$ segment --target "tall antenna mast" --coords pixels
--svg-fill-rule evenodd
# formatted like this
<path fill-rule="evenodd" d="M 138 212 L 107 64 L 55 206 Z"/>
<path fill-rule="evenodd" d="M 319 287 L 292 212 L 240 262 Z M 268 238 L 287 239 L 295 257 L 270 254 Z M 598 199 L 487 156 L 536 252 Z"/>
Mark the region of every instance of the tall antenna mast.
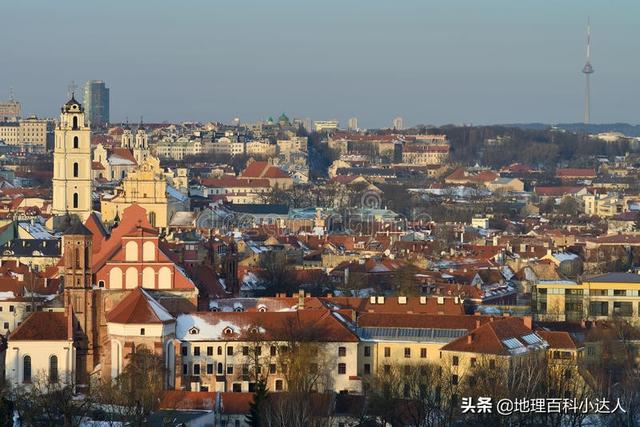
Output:
<path fill-rule="evenodd" d="M 586 62 L 581 72 L 585 75 L 586 80 L 585 93 L 584 118 L 584 124 L 587 125 L 590 123 L 590 75 L 594 73 L 594 70 L 591 64 L 591 32 L 590 19 L 588 19 L 587 26 L 587 35 L 586 58 Z"/>

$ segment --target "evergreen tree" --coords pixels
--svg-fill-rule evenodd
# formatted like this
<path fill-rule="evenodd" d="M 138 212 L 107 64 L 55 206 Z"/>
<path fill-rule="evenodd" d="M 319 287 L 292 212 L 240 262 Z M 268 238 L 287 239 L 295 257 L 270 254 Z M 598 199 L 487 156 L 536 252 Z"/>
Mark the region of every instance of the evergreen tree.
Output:
<path fill-rule="evenodd" d="M 256 388 L 254 393 L 253 400 L 250 404 L 249 413 L 245 418 L 245 420 L 251 427 L 259 427 L 263 425 L 262 420 L 262 415 L 265 405 L 269 399 L 268 388 L 264 379 L 259 379 L 256 384 Z"/>

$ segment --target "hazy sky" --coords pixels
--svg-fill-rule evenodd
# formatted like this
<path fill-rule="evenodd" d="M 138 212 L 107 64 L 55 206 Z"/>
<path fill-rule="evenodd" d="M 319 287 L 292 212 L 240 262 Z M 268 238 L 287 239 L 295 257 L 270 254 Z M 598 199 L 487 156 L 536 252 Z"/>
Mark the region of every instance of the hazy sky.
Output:
<path fill-rule="evenodd" d="M 590 15 L 593 29 L 592 122 L 637 122 L 640 109 L 640 5 L 639 1 L 565 0 L 560 1 L 506 0 L 392 0 L 255 1 L 243 0 L 161 1 L 139 0 L 81 1 L 24 0 L 3 2 L 0 8 L 0 99 L 7 98 L 11 85 L 25 112 L 48 116 L 57 115 L 71 80 L 80 86 L 88 79 L 103 79 L 111 89 L 111 121 L 136 120 L 142 114 L 147 121 L 180 120 L 230 120 L 237 115 L 245 122 L 286 112 L 290 117 L 337 118 L 344 124 L 349 116 L 357 116 L 361 127 L 389 126 L 394 115 L 404 116 L 405 124 L 544 122 L 582 121 L 584 78 L 580 72 L 584 63 L 585 25 Z"/>

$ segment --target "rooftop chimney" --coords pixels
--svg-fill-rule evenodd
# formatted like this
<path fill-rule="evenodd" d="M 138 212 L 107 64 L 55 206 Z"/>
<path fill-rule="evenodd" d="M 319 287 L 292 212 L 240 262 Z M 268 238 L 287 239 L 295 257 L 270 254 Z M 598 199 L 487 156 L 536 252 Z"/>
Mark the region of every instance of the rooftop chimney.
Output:
<path fill-rule="evenodd" d="M 523 319 L 524 326 L 528 328 L 529 329 L 533 329 L 532 320 L 532 316 L 525 316 L 521 319 Z"/>
<path fill-rule="evenodd" d="M 300 289 L 298 293 L 298 310 L 302 310 L 304 309 L 305 301 L 305 291 L 301 289 Z"/>
<path fill-rule="evenodd" d="M 473 342 L 473 333 L 470 333 L 467 337 L 467 343 L 470 344 Z"/>

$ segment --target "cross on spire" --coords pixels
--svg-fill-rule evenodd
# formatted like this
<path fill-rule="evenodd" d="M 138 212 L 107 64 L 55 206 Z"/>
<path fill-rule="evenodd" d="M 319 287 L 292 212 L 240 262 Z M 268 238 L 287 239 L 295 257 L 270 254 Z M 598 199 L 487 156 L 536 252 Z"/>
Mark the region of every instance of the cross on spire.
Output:
<path fill-rule="evenodd" d="M 69 99 L 74 98 L 76 87 L 77 87 L 74 81 L 72 80 L 69 85 L 68 88 L 68 97 Z"/>

